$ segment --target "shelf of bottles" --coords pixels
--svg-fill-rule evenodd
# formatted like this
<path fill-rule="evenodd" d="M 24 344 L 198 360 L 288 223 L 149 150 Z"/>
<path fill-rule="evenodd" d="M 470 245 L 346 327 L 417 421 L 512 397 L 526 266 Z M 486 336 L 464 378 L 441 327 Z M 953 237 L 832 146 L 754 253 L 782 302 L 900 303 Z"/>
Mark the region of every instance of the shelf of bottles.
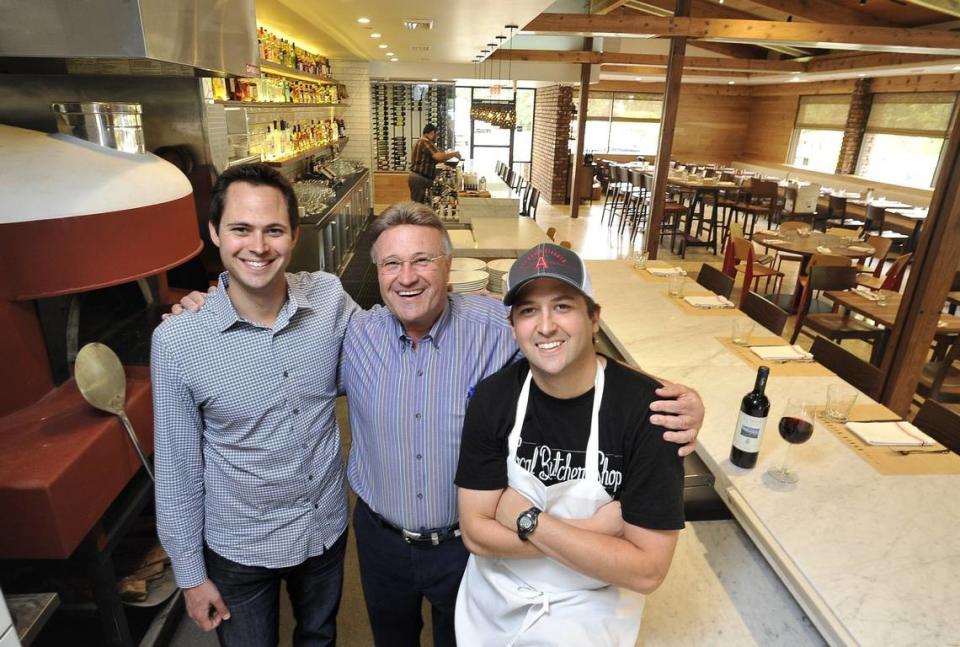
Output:
<path fill-rule="evenodd" d="M 345 125 L 342 119 L 332 120 L 296 120 L 292 121 L 280 120 L 267 125 L 259 149 L 262 160 L 275 166 L 283 166 L 322 152 L 338 152 L 347 142 Z M 256 152 L 256 148 L 251 148 L 251 152 Z"/>
<path fill-rule="evenodd" d="M 300 48 L 293 42 L 283 38 L 262 26 L 258 26 L 258 46 L 260 57 L 270 71 L 277 73 L 289 73 L 306 74 L 321 80 L 330 77 L 330 64 L 327 58 Z"/>
<path fill-rule="evenodd" d="M 381 171 L 406 171 L 409 166 L 409 153 L 413 143 L 421 136 L 422 128 L 428 123 L 436 124 L 438 131 L 436 146 L 442 150 L 452 146 L 453 138 L 452 119 L 455 95 L 453 86 L 436 84 L 404 84 L 374 81 L 371 85 L 371 104 L 376 154 L 376 170 Z"/>

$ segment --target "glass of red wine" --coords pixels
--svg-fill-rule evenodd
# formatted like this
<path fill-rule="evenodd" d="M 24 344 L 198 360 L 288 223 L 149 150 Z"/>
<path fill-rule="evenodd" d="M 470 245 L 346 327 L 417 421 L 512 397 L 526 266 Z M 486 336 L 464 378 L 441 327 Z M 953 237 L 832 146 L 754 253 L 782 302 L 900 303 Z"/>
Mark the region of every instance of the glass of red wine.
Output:
<path fill-rule="evenodd" d="M 768 469 L 768 474 L 778 482 L 790 484 L 795 483 L 799 480 L 796 471 L 790 469 L 789 464 L 792 446 L 806 442 L 811 436 L 813 432 L 813 422 L 809 409 L 802 400 L 792 398 L 788 401 L 779 423 L 779 430 L 781 437 L 789 443 L 781 465 L 775 468 Z"/>

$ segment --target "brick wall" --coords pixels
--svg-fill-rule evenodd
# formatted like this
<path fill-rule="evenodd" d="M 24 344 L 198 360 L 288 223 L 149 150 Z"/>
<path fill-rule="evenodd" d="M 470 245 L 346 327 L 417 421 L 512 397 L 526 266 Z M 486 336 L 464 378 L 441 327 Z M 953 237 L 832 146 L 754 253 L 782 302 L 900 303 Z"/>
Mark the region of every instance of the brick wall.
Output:
<path fill-rule="evenodd" d="M 872 79 L 868 78 L 856 79 L 851 98 L 851 101 L 836 170 L 836 174 L 855 174 L 862 140 L 870 110 L 872 99 Z"/>
<path fill-rule="evenodd" d="M 560 204 L 565 203 L 570 182 L 569 173 L 570 155 L 568 145 L 569 131 L 572 115 L 573 89 L 569 87 L 552 86 L 538 89 L 536 94 L 534 123 L 531 179 L 532 185 L 541 192 L 541 197 L 551 204 Z"/>

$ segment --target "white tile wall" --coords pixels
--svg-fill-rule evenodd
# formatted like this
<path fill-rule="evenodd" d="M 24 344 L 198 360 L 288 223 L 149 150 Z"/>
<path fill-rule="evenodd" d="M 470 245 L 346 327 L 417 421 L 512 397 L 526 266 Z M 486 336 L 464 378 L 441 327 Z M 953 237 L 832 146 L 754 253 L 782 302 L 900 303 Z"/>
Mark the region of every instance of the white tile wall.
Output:
<path fill-rule="evenodd" d="M 331 73 L 334 79 L 345 85 L 349 96 L 345 102 L 349 105 L 341 115 L 345 122 L 349 140 L 341 155 L 347 159 L 361 161 L 368 169 L 373 167 L 373 145 L 371 129 L 370 66 L 368 61 L 337 59 L 331 59 Z"/>

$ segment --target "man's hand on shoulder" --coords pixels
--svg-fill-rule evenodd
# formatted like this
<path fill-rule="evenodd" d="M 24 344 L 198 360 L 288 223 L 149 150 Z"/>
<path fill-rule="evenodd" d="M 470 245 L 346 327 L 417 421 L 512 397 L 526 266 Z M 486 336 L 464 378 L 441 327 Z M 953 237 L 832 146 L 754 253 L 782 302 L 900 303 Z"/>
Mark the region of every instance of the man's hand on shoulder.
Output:
<path fill-rule="evenodd" d="M 171 309 L 171 312 L 162 315 L 162 319 L 165 320 L 172 316 L 181 315 L 185 310 L 196 314 L 204 305 L 208 294 L 214 294 L 218 288 L 214 286 L 210 286 L 207 293 L 197 291 L 193 291 L 182 298 L 179 304 L 174 304 Z"/>
<path fill-rule="evenodd" d="M 197 586 L 189 588 L 183 590 L 187 613 L 200 629 L 206 632 L 214 630 L 224 621 L 230 619 L 230 614 L 217 588 L 212 581 L 208 580 Z"/>
<path fill-rule="evenodd" d="M 664 382 L 664 386 L 656 390 L 657 396 L 664 399 L 653 401 L 649 408 L 656 413 L 650 417 L 651 423 L 665 427 L 668 431 L 663 436 L 665 440 L 683 445 L 678 450 L 679 456 L 686 456 L 695 450 L 697 436 L 703 423 L 705 411 L 702 400 L 696 391 L 684 385 Z"/>

